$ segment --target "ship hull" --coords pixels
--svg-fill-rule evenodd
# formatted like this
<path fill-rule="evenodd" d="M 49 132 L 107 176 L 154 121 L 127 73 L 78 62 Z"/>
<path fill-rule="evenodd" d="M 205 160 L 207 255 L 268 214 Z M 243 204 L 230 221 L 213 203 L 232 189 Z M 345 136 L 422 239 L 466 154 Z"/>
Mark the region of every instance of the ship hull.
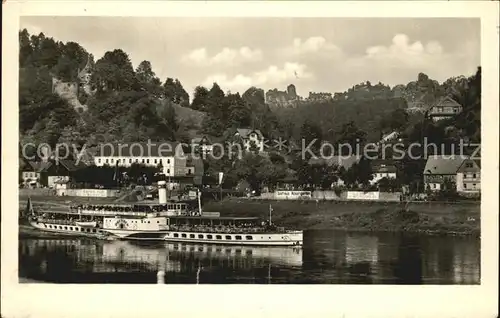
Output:
<path fill-rule="evenodd" d="M 266 246 L 301 246 L 303 243 L 303 235 L 302 231 L 292 231 L 285 233 L 231 233 L 199 232 L 167 231 L 145 231 L 123 230 L 107 230 L 108 233 L 117 238 L 127 240 L 144 240 L 177 242 L 231 245 Z"/>
<path fill-rule="evenodd" d="M 101 237 L 107 233 L 101 229 L 85 227 L 75 225 L 61 224 L 57 224 L 49 222 L 40 222 L 32 221 L 29 222 L 30 226 L 38 230 L 49 233 L 64 235 L 72 235 L 94 237 Z"/>

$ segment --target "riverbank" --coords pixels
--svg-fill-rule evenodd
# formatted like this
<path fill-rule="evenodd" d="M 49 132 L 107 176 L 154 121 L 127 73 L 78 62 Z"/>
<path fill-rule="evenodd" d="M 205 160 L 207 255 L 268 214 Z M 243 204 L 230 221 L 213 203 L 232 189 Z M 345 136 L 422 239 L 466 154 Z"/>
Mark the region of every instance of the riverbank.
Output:
<path fill-rule="evenodd" d="M 416 232 L 434 234 L 461 235 L 480 236 L 480 202 L 466 202 L 455 203 L 433 202 L 406 203 L 394 202 L 311 201 L 300 201 L 251 200 L 243 198 L 227 198 L 222 201 L 209 201 L 204 204 L 203 211 L 220 212 L 222 216 L 249 216 L 269 219 L 269 206 L 272 205 L 273 210 L 272 217 L 274 222 L 287 227 L 304 229 L 332 229 L 354 231 L 379 232 Z M 47 198 L 38 198 L 32 198 L 34 202 L 66 206 L 69 202 L 74 203 L 89 203 L 89 198 L 63 198 L 59 197 Z M 113 204 L 110 199 L 92 199 L 91 204 Z M 20 197 L 20 209 L 24 208 L 27 198 Z"/>
<path fill-rule="evenodd" d="M 433 234 L 466 235 L 480 236 L 480 204 L 462 203 L 437 203 L 433 202 L 417 204 L 370 202 L 302 201 L 272 201 L 237 199 L 227 199 L 220 202 L 210 202 L 204 206 L 204 210 L 220 212 L 224 216 L 257 216 L 265 219 L 269 219 L 269 204 L 273 209 L 272 218 L 275 223 L 288 227 L 304 229 L 339 229 L 353 231 L 380 232 L 416 232 Z"/>

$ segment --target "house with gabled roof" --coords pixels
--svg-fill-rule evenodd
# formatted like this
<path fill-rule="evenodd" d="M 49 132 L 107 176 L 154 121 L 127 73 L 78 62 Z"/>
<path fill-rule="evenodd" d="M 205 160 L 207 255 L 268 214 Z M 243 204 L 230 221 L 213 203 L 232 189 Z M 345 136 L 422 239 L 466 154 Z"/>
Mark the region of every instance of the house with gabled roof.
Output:
<path fill-rule="evenodd" d="M 377 183 L 384 178 L 389 179 L 397 179 L 397 168 L 393 160 L 388 160 L 378 159 L 373 161 L 372 159 L 371 164 L 373 176 L 372 180 L 370 180 L 370 184 L 372 185 Z"/>
<path fill-rule="evenodd" d="M 479 194 L 481 190 L 481 160 L 477 159 L 466 158 L 459 167 L 457 173 L 457 177 L 456 181 L 457 187 L 457 192 L 464 195 L 469 196 L 473 196 Z"/>
<path fill-rule="evenodd" d="M 260 153 L 264 151 L 264 137 L 261 131 L 257 129 L 240 128 L 239 127 L 233 135 L 237 138 L 241 138 L 243 142 L 243 145 L 248 152 L 254 144 Z"/>
<path fill-rule="evenodd" d="M 437 121 L 454 117 L 463 111 L 463 106 L 461 105 L 449 96 L 444 96 L 446 97 L 441 98 L 435 103 L 427 110 L 427 116 L 433 120 L 433 121 Z"/>
<path fill-rule="evenodd" d="M 430 189 L 432 191 L 439 191 L 443 189 L 446 182 L 450 182 L 457 183 L 457 173 L 460 167 L 466 158 L 466 157 L 459 155 L 433 155 L 428 158 L 425 166 L 423 174 L 424 178 L 424 182 L 426 189 Z"/>
<path fill-rule="evenodd" d="M 198 153 L 207 155 L 212 154 L 213 149 L 212 138 L 206 135 L 201 136 L 197 137 L 191 139 L 191 146 L 195 153 Z"/>
<path fill-rule="evenodd" d="M 46 160 L 38 162 L 32 161 L 27 161 L 27 164 L 23 170 L 22 175 L 23 182 L 26 186 L 33 187 L 39 187 L 46 186 L 51 188 L 58 184 L 69 182 L 74 172 L 84 167 L 85 165 L 81 163 L 77 163 L 72 160 L 66 159 L 58 159 L 56 160 Z"/>

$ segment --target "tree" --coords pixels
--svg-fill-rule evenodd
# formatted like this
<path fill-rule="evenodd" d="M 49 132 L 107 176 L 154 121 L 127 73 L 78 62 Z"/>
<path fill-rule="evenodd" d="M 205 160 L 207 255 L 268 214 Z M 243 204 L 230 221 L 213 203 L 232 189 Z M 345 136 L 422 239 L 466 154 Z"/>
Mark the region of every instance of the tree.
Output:
<path fill-rule="evenodd" d="M 321 128 L 310 120 L 305 120 L 301 128 L 301 145 L 307 146 L 312 143 L 314 144 L 310 148 L 313 153 L 317 153 L 321 143 L 322 139 L 322 133 Z M 306 154 L 310 156 L 307 152 Z"/>
<path fill-rule="evenodd" d="M 217 83 L 213 83 L 212 87 L 208 93 L 207 105 L 206 107 L 208 112 L 218 118 L 223 118 L 225 114 L 224 114 L 227 109 L 224 109 L 223 100 L 224 102 L 225 95 L 224 93 Z"/>
<path fill-rule="evenodd" d="M 119 48 L 115 50 L 106 52 L 103 57 L 96 62 L 94 74 L 93 73 L 91 82 L 93 87 L 97 88 L 98 91 L 105 91 L 109 90 L 116 91 L 125 91 L 137 88 L 136 84 L 137 82 L 132 64 L 127 54 Z"/>
<path fill-rule="evenodd" d="M 245 102 L 240 97 L 239 93 L 234 94 L 229 94 L 224 101 L 228 103 L 227 107 L 229 112 L 229 116 L 227 125 L 230 127 L 249 127 L 251 120 L 251 115 L 250 111 L 246 106 Z"/>
<path fill-rule="evenodd" d="M 350 145 L 355 150 L 356 145 L 363 143 L 366 139 L 366 133 L 357 127 L 353 120 L 341 126 L 342 128 L 338 134 L 338 138 L 337 143 L 341 145 L 343 144 Z M 348 154 L 351 155 L 353 154 Z"/>
<path fill-rule="evenodd" d="M 33 53 L 33 48 L 31 44 L 30 37 L 29 33 L 28 33 L 27 29 L 23 29 L 23 30 L 19 32 L 19 59 L 20 67 L 23 68 L 29 62 L 31 57 Z"/>
<path fill-rule="evenodd" d="M 208 98 L 209 91 L 204 87 L 202 86 L 198 86 L 195 88 L 193 100 L 191 104 L 191 108 L 195 110 L 204 111 L 202 112 L 207 112 Z"/>

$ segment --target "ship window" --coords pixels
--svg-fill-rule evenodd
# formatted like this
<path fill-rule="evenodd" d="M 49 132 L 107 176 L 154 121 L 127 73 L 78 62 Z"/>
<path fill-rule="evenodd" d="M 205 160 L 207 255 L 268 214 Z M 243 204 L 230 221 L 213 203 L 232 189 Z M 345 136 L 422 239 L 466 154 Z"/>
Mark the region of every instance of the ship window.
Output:
<path fill-rule="evenodd" d="M 201 233 L 199 236 L 198 234 L 198 238 L 203 239 L 204 237 Z"/>
<path fill-rule="evenodd" d="M 187 236 L 187 235 L 183 233 L 183 234 L 180 235 L 184 238 L 188 237 Z"/>
<path fill-rule="evenodd" d="M 190 238 L 195 238 L 195 235 L 194 234 L 190 234 Z"/>
<path fill-rule="evenodd" d="M 231 240 L 231 236 L 230 235 L 226 235 L 225 237 L 227 240 Z"/>
<path fill-rule="evenodd" d="M 178 233 L 174 233 L 173 236 L 177 238 L 178 237 L 179 237 Z"/>
<path fill-rule="evenodd" d="M 157 221 L 158 224 L 161 222 Z"/>
<path fill-rule="evenodd" d="M 148 165 L 150 163 L 150 159 L 148 159 L 146 161 Z"/>
<path fill-rule="evenodd" d="M 129 161 L 130 165 L 132 163 L 132 159 L 130 157 Z"/>
<path fill-rule="evenodd" d="M 207 235 L 207 239 L 211 239 L 214 237 L 211 235 Z"/>
<path fill-rule="evenodd" d="M 216 239 L 222 239 L 222 236 L 220 235 L 216 235 Z"/>
<path fill-rule="evenodd" d="M 81 230 L 79 231 L 84 232 L 84 229 L 82 228 L 79 229 Z"/>
<path fill-rule="evenodd" d="M 69 229 L 65 226 L 64 229 L 65 230 Z"/>
<path fill-rule="evenodd" d="M 92 232 L 96 233 L 96 229 L 93 229 Z"/>
<path fill-rule="evenodd" d="M 178 204 L 176 205 L 178 210 L 180 209 L 180 205 Z"/>
<path fill-rule="evenodd" d="M 241 240 L 242 238 L 242 237 L 238 235 L 236 236 L 235 237 L 236 240 Z"/>
<path fill-rule="evenodd" d="M 71 227 L 69 227 L 69 230 L 73 230 L 73 228 Z"/>
<path fill-rule="evenodd" d="M 142 163 L 145 163 L 145 159 L 142 159 Z"/>

